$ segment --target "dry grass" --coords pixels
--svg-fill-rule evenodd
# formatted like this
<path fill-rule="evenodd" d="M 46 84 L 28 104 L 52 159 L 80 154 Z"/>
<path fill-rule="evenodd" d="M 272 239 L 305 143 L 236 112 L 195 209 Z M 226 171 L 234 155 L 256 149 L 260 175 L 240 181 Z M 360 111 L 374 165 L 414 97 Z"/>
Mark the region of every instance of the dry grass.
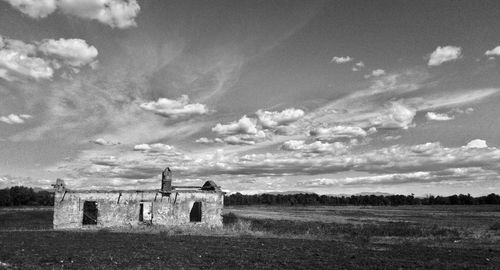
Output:
<path fill-rule="evenodd" d="M 223 214 L 223 228 L 209 228 L 198 226 L 165 228 L 152 225 L 138 228 L 113 228 L 94 231 L 57 231 L 46 229 L 34 231 L 32 222 L 50 229 L 52 212 L 31 210 L 13 211 L 0 211 L 0 261 L 15 269 L 150 269 L 180 268 L 211 269 L 239 268 L 274 269 L 325 269 L 329 268 L 362 269 L 369 265 L 377 269 L 411 269 L 415 268 L 450 269 L 499 269 L 500 263 L 500 225 L 495 217 L 498 213 L 489 208 L 472 210 L 452 208 L 450 212 L 445 209 L 408 208 L 376 208 L 320 209 L 321 214 L 342 215 L 347 220 L 353 218 L 356 222 L 338 223 L 325 221 L 329 217 L 318 219 L 301 219 L 297 218 L 315 209 L 299 208 L 272 208 L 273 212 L 282 211 L 279 219 L 262 218 L 262 214 L 269 214 L 268 209 L 262 208 L 260 217 L 252 217 L 244 208 Z M 468 215 L 472 217 L 462 218 L 463 222 L 456 221 L 457 217 Z M 293 213 L 294 218 L 286 219 L 287 212 Z M 475 227 L 483 227 L 481 234 Z M 251 214 L 259 210 L 253 208 Z"/>

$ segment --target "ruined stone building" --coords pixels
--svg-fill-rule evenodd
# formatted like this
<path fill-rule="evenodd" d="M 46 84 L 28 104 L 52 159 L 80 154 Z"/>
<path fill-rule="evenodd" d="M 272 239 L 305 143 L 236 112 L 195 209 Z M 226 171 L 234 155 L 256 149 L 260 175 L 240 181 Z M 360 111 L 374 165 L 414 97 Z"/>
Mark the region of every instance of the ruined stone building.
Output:
<path fill-rule="evenodd" d="M 79 190 L 67 189 L 63 180 L 58 179 L 55 186 L 54 216 L 54 229 L 94 229 L 116 227 L 137 227 L 150 225 L 163 226 L 197 226 L 218 227 L 222 226 L 222 213 L 224 193 L 213 181 L 208 181 L 202 186 L 172 186 L 171 170 L 167 168 L 162 174 L 161 190 Z"/>

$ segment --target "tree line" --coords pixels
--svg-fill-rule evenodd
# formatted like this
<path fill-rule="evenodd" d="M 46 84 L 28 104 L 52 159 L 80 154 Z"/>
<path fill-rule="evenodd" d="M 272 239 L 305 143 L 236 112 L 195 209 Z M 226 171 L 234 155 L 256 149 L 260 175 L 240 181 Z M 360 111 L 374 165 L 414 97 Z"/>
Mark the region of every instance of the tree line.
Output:
<path fill-rule="evenodd" d="M 337 197 L 337 196 L 318 195 L 313 193 L 301 194 L 288 194 L 284 195 L 278 194 L 267 194 L 245 195 L 239 193 L 235 193 L 224 197 L 224 205 L 228 206 L 233 205 L 288 205 L 292 206 L 297 205 L 329 205 L 333 206 L 344 205 L 359 205 L 382 206 L 415 205 L 467 205 L 490 204 L 500 204 L 500 195 L 492 193 L 486 196 L 473 197 L 469 194 L 465 195 L 463 194 L 447 196 L 439 196 L 415 197 L 414 194 L 408 195 L 357 195 Z"/>
<path fill-rule="evenodd" d="M 368 195 L 336 196 L 320 195 L 312 193 L 286 194 L 267 194 L 245 195 L 238 193 L 224 196 L 224 205 L 228 206 L 233 205 L 290 205 L 288 206 L 327 205 L 333 206 L 342 205 L 359 205 L 382 206 L 415 205 L 467 205 L 490 204 L 500 204 L 500 195 L 492 193 L 485 196 L 474 197 L 469 194 L 465 195 L 463 194 L 447 196 L 439 196 L 415 197 L 414 194 L 408 195 Z M 45 190 L 35 191 L 31 188 L 22 186 L 15 186 L 10 188 L 0 189 L 0 206 L 50 206 L 54 205 L 54 192 Z"/>
<path fill-rule="evenodd" d="M 43 190 L 35 191 L 31 188 L 26 187 L 22 186 L 16 186 L 4 189 L 0 189 L 0 206 L 50 206 L 54 205 L 54 192 Z"/>

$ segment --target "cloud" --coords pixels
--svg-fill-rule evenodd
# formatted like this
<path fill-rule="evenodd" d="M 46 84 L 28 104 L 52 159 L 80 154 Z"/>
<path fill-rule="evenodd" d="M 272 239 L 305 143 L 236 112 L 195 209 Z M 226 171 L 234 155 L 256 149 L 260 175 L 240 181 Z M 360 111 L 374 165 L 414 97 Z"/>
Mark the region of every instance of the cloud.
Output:
<path fill-rule="evenodd" d="M 345 56 L 337 57 L 339 56 L 334 56 L 330 62 L 332 62 L 330 63 L 334 62 L 338 64 L 341 64 L 353 61 L 354 59 L 349 56 Z"/>
<path fill-rule="evenodd" d="M 467 148 L 487 148 L 488 146 L 485 140 L 479 139 L 475 139 L 471 141 L 465 146 L 463 147 Z"/>
<path fill-rule="evenodd" d="M 40 18 L 44 18 L 55 11 L 57 7 L 56 4 L 57 0 L 3 0 L 11 4 L 11 6 L 17 9 L 23 13 L 33 18 L 39 19 Z"/>
<path fill-rule="evenodd" d="M 140 11 L 140 7 L 136 0 L 4 0 L 10 3 L 12 7 L 33 18 L 38 19 L 46 17 L 57 9 L 64 14 L 71 15 L 85 19 L 96 20 L 102 23 L 110 26 L 125 29 L 136 25 L 135 18 Z"/>
<path fill-rule="evenodd" d="M 385 70 L 381 69 L 376 69 L 372 71 L 371 74 L 368 74 L 363 77 L 367 78 L 374 77 L 378 77 L 386 74 Z"/>
<path fill-rule="evenodd" d="M 486 56 L 500 56 L 500 46 L 498 46 L 496 47 L 491 50 L 487 50 L 485 53 Z"/>
<path fill-rule="evenodd" d="M 456 185 L 459 182 L 478 182 L 496 178 L 498 176 L 495 172 L 476 167 L 472 167 L 470 168 L 454 168 L 433 172 L 421 171 L 405 173 L 397 173 L 377 175 L 337 178 L 333 179 L 327 178 L 320 178 L 309 180 L 300 181 L 296 183 L 297 186 L 304 187 L 324 187 L 357 186 L 370 186 L 409 184 L 428 183 L 448 183 Z"/>
<path fill-rule="evenodd" d="M 0 189 L 16 186 L 40 187 L 43 188 L 50 188 L 51 186 L 54 182 L 53 180 L 41 179 L 40 178 L 34 179 L 30 177 L 17 176 L 9 175 L 0 175 Z"/>
<path fill-rule="evenodd" d="M 154 144 L 143 144 L 135 145 L 133 149 L 135 151 L 151 152 L 155 152 L 157 153 L 170 151 L 174 149 L 174 147 L 172 146 L 160 143 L 156 143 Z"/>
<path fill-rule="evenodd" d="M 385 109 L 380 111 L 369 120 L 371 125 L 377 128 L 390 129 L 407 129 L 412 126 L 413 119 L 416 114 L 416 110 L 402 102 L 396 101 L 385 104 Z"/>
<path fill-rule="evenodd" d="M 214 140 L 213 139 L 209 139 L 206 137 L 202 137 L 194 141 L 197 143 L 205 144 L 209 144 L 214 143 Z"/>
<path fill-rule="evenodd" d="M 302 140 L 290 140 L 282 144 L 281 149 L 287 151 L 299 151 L 307 153 L 322 153 L 341 154 L 346 153 L 348 148 L 346 144 L 339 142 L 329 143 L 317 141 L 313 142 L 314 143 L 307 144 Z"/>
<path fill-rule="evenodd" d="M 233 145 L 254 145 L 256 142 L 256 140 L 251 139 L 254 137 L 247 135 L 245 135 L 245 137 L 240 136 L 236 136 L 232 135 L 225 138 L 222 140 L 228 144 Z M 242 139 L 245 138 L 247 139 Z"/>
<path fill-rule="evenodd" d="M 303 110 L 293 108 L 289 108 L 280 112 L 272 111 L 273 112 L 258 110 L 256 114 L 261 125 L 265 128 L 275 128 L 279 126 L 286 125 L 296 121 L 301 118 L 305 114 Z"/>
<path fill-rule="evenodd" d="M 258 133 L 252 134 L 245 134 L 233 135 L 223 138 L 222 140 L 228 144 L 233 145 L 251 145 L 255 144 L 259 142 L 265 141 L 268 137 L 264 131 L 260 130 L 256 132 Z"/>
<path fill-rule="evenodd" d="M 8 81 L 18 80 L 24 77 L 35 79 L 47 79 L 51 78 L 53 74 L 53 70 L 49 62 L 44 59 L 35 56 L 30 52 L 28 53 L 25 49 L 17 50 L 13 47 L 10 47 L 7 43 L 6 47 L 0 48 L 0 77 Z"/>
<path fill-rule="evenodd" d="M 113 145 L 117 145 L 121 143 L 117 142 L 114 142 L 106 140 L 102 138 L 98 138 L 92 141 L 91 142 L 95 144 L 109 146 Z"/>
<path fill-rule="evenodd" d="M 33 44 L 25 43 L 22 41 L 0 37 L 0 77 L 9 81 L 22 80 L 23 78 L 40 79 L 51 79 L 56 70 L 70 66 L 67 72 L 78 72 L 80 67 L 89 64 L 95 63 L 98 52 L 94 46 L 89 46 L 84 40 L 78 39 L 64 39 L 62 38 L 58 40 L 48 39 Z"/>
<path fill-rule="evenodd" d="M 224 135 L 247 134 L 251 134 L 249 135 L 257 134 L 258 131 L 255 119 L 249 118 L 245 115 L 239 120 L 234 122 L 230 122 L 229 124 L 222 124 L 220 123 L 216 124 L 216 126 L 212 128 L 212 131 L 220 135 Z"/>
<path fill-rule="evenodd" d="M 204 143 L 224 142 L 231 145 L 253 145 L 257 143 L 272 139 L 271 135 L 276 134 L 287 136 L 295 134 L 299 128 L 291 124 L 303 117 L 306 113 L 302 110 L 293 108 L 289 108 L 280 112 L 276 111 L 268 111 L 258 110 L 256 113 L 257 119 L 250 118 L 245 115 L 237 121 L 235 121 L 225 124 L 217 123 L 211 130 L 224 138 L 217 138 L 214 140 L 204 139 L 200 139 L 196 142 Z"/>
<path fill-rule="evenodd" d="M 223 143 L 224 142 L 221 138 L 217 138 L 211 139 L 204 137 L 202 137 L 198 139 L 194 142 L 204 144 Z"/>
<path fill-rule="evenodd" d="M 393 136 L 394 135 L 387 135 L 389 136 L 385 136 L 383 139 L 383 140 L 388 141 L 394 140 L 398 140 L 403 137 L 401 135 L 397 135 Z"/>
<path fill-rule="evenodd" d="M 367 176 L 340 178 L 340 176 L 317 185 L 389 185 L 404 183 L 454 183 L 467 181 L 471 183 L 498 179 L 500 171 L 500 149 L 494 148 L 443 147 L 439 142 L 433 142 L 417 145 L 395 145 L 378 149 L 352 152 L 347 145 L 341 143 L 333 144 L 320 142 L 308 143 L 303 140 L 289 140 L 281 146 L 282 151 L 275 153 L 265 153 L 239 154 L 233 151 L 213 150 L 197 153 L 168 151 L 159 155 L 152 155 L 145 150 L 121 152 L 111 156 L 103 152 L 83 151 L 80 157 L 72 161 L 60 163 L 56 171 L 80 180 L 90 181 L 98 186 L 106 186 L 110 182 L 119 183 L 129 179 L 149 181 L 149 179 L 159 179 L 160 172 L 167 165 L 173 169 L 178 176 L 183 178 L 222 179 L 230 186 L 235 185 L 234 181 L 238 178 L 261 178 L 270 177 L 274 179 L 282 177 L 293 177 L 298 176 L 303 180 L 315 175 L 334 174 L 340 172 L 352 172 L 371 175 Z M 306 185 L 311 180 L 304 180 L 302 184 Z"/>
<path fill-rule="evenodd" d="M 33 118 L 32 117 L 31 115 L 23 114 L 19 115 L 13 114 L 11 114 L 7 116 L 1 116 L 0 118 L 0 122 L 3 122 L 9 124 L 21 124 L 25 122 L 25 119 Z"/>
<path fill-rule="evenodd" d="M 462 58 L 462 48 L 454 46 L 444 46 L 442 47 L 438 46 L 435 51 L 431 53 L 428 63 L 429 66 L 438 66 L 445 62 L 446 62 Z"/>
<path fill-rule="evenodd" d="M 58 40 L 49 39 L 43 40 L 39 46 L 39 50 L 43 53 L 47 55 L 53 56 L 58 59 L 60 59 L 67 64 L 72 66 L 79 67 L 94 62 L 98 54 L 97 49 L 93 46 L 88 45 L 85 40 L 79 39 L 64 39 L 62 38 Z"/>
<path fill-rule="evenodd" d="M 79 0 L 59 0 L 58 5 L 63 13 L 76 16 L 82 18 L 96 20 L 102 23 L 110 26 L 125 29 L 136 25 L 135 18 L 138 14 L 140 10 L 140 7 L 136 0 L 87 0 L 83 1 Z"/>
<path fill-rule="evenodd" d="M 359 127 L 355 126 L 346 126 L 338 125 L 340 126 L 328 127 L 321 127 L 312 129 L 309 133 L 311 137 L 312 135 L 315 139 L 323 141 L 333 141 L 349 139 L 361 137 L 365 137 L 369 134 L 365 130 Z"/>
<path fill-rule="evenodd" d="M 360 67 L 360 68 L 365 67 L 365 65 L 363 61 L 360 61 L 356 63 L 355 66 Z"/>
<path fill-rule="evenodd" d="M 187 117 L 197 115 L 203 115 L 208 113 L 209 111 L 204 104 L 197 103 L 189 104 L 189 97 L 186 95 L 182 95 L 179 99 L 175 100 L 166 98 L 160 98 L 156 101 L 146 102 L 148 103 L 143 103 L 139 106 L 143 109 L 165 117 L 174 119 Z"/>
<path fill-rule="evenodd" d="M 454 116 L 451 116 L 445 113 L 439 113 L 431 112 L 427 112 L 426 117 L 429 120 L 440 121 L 444 121 L 453 120 L 454 118 Z"/>

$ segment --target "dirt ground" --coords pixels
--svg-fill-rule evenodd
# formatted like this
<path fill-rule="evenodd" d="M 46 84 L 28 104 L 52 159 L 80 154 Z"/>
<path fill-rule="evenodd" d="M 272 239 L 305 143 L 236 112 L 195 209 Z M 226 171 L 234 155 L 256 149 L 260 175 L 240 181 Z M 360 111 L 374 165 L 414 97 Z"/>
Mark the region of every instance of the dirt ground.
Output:
<path fill-rule="evenodd" d="M 438 247 L 428 247 L 417 244 L 368 244 L 317 240 L 233 237 L 183 236 L 167 236 L 152 234 L 131 234 L 104 232 L 56 232 L 52 231 L 26 232 L 0 232 L 0 260 L 10 268 L 15 269 L 253 269 L 406 269 L 423 268 L 446 269 L 500 269 L 500 249 L 496 247 L 485 248 L 472 246 L 468 248 Z"/>
<path fill-rule="evenodd" d="M 500 269 L 500 228 L 495 229 L 500 206 L 486 206 L 471 208 L 427 207 L 375 208 L 351 207 L 311 208 L 255 207 L 227 208 L 225 213 L 236 213 L 244 222 L 237 221 L 236 225 L 250 225 L 234 231 L 234 225 L 228 225 L 215 236 L 206 231 L 201 235 L 174 234 L 165 232 L 147 233 L 113 232 L 107 230 L 93 231 L 52 231 L 51 226 L 53 212 L 48 208 L 0 209 L 0 269 Z M 335 223 L 327 220 L 341 218 L 348 223 Z"/>

